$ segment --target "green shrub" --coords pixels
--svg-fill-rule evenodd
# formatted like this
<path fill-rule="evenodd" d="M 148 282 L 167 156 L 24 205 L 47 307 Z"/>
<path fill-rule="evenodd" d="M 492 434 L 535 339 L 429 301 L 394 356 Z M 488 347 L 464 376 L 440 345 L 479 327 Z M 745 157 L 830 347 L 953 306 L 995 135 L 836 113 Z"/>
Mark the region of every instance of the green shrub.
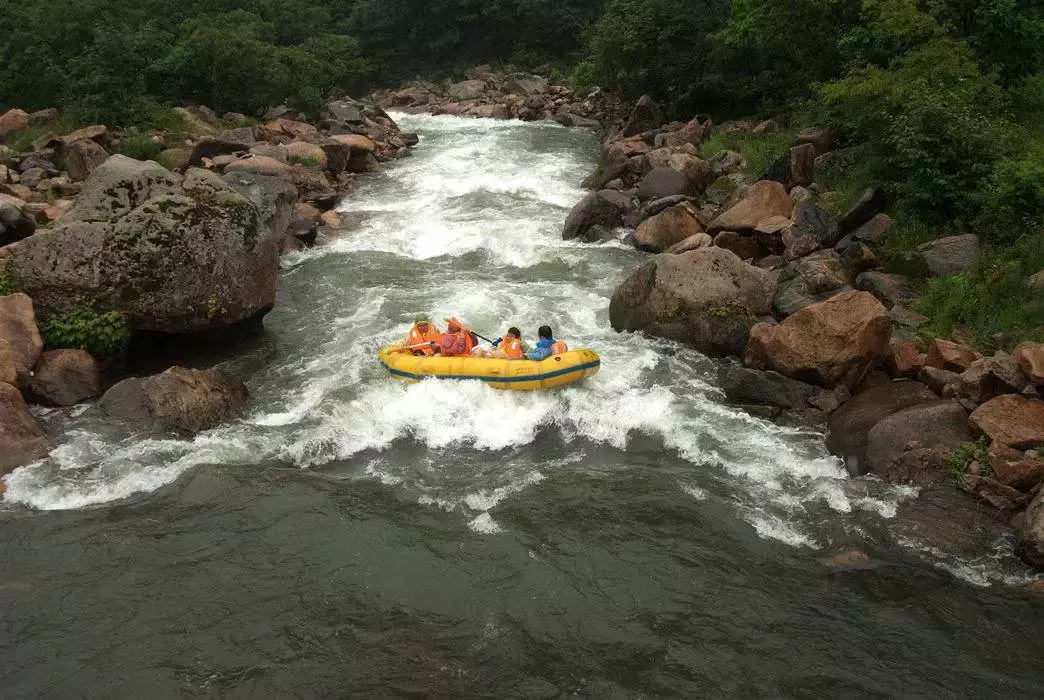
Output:
<path fill-rule="evenodd" d="M 139 160 L 155 160 L 157 157 L 165 148 L 164 144 L 155 141 L 147 136 L 141 135 L 132 135 L 121 138 L 114 152 Z"/>
<path fill-rule="evenodd" d="M 70 348 L 87 350 L 96 357 L 105 357 L 115 355 L 125 348 L 130 339 L 130 329 L 124 314 L 118 311 L 99 313 L 87 308 L 83 308 L 74 311 L 45 318 L 40 327 L 46 349 Z"/>
<path fill-rule="evenodd" d="M 0 260 L 0 296 L 4 296 L 9 295 L 17 291 L 17 286 L 15 282 L 13 273 L 8 269 L 7 260 Z"/>
<path fill-rule="evenodd" d="M 713 134 L 700 146 L 702 157 L 709 158 L 722 151 L 729 150 L 739 152 L 747 162 L 745 171 L 759 177 L 764 174 L 770 165 L 781 156 L 788 154 L 795 141 L 796 133 L 791 130 L 780 130 L 769 134 L 726 133 L 721 132 Z"/>
<path fill-rule="evenodd" d="M 988 457 L 988 440 L 987 436 L 981 436 L 977 441 L 965 443 L 951 452 L 949 458 L 948 470 L 951 476 L 956 478 L 964 473 L 969 463 L 973 460 L 979 462 L 982 476 L 988 476 L 990 472 Z"/>

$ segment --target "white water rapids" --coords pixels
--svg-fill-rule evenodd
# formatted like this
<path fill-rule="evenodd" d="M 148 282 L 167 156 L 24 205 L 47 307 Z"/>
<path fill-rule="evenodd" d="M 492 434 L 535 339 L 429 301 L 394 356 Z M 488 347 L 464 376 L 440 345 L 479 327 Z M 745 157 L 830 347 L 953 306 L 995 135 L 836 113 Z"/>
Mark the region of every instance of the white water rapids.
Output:
<path fill-rule="evenodd" d="M 341 206 L 348 228 L 285 260 L 277 307 L 265 320 L 265 337 L 258 346 L 224 365 L 247 381 L 252 399 L 243 418 L 187 440 L 130 433 L 90 408 L 44 416 L 59 432 L 52 457 L 9 475 L 6 502 L 45 510 L 82 508 L 147 495 L 208 464 L 242 465 L 243 469 L 306 467 L 340 478 L 379 480 L 421 507 L 455 511 L 473 529 L 493 535 L 501 529 L 494 507 L 561 469 L 611 470 L 646 465 L 668 476 L 692 501 L 719 498 L 762 537 L 801 547 L 827 548 L 839 532 L 859 535 L 866 523 L 890 517 L 910 491 L 847 478 L 840 463 L 826 453 L 820 436 L 776 426 L 724 405 L 713 381 L 713 365 L 697 353 L 675 344 L 610 330 L 608 302 L 615 287 L 645 256 L 621 244 L 590 245 L 560 240 L 567 210 L 584 194 L 578 184 L 593 165 L 596 146 L 592 135 L 552 124 L 398 115 L 404 129 L 419 131 L 422 140 L 413 155 L 366 179 L 354 197 Z M 518 325 L 531 341 L 539 324 L 547 323 L 573 347 L 591 347 L 602 355 L 602 371 L 589 381 L 548 394 L 499 393 L 479 383 L 431 380 L 409 386 L 390 379 L 375 361 L 377 347 L 403 338 L 417 312 L 459 317 L 482 333 L 500 335 L 508 325 Z"/>

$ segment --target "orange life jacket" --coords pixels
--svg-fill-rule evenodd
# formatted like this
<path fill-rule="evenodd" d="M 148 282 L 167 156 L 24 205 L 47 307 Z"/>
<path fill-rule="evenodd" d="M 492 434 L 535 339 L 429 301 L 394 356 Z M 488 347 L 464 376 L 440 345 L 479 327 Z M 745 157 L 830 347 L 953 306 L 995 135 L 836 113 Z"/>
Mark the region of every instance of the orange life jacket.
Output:
<path fill-rule="evenodd" d="M 523 357 L 521 340 L 510 336 L 505 336 L 499 346 L 499 348 L 511 359 L 519 359 Z"/>
<path fill-rule="evenodd" d="M 471 333 L 464 328 L 456 333 L 447 332 L 443 337 L 452 337 L 462 335 L 465 342 L 465 347 L 462 353 L 456 354 L 448 355 L 444 347 L 442 353 L 442 354 L 449 357 L 456 356 L 466 357 L 470 355 L 475 345 L 475 340 Z"/>
<path fill-rule="evenodd" d="M 408 333 L 407 345 L 413 346 L 433 342 L 437 345 L 424 345 L 421 347 L 415 347 L 410 349 L 415 353 L 419 352 L 425 355 L 433 355 L 437 346 L 441 339 L 441 334 L 435 326 L 429 323 L 427 332 L 423 334 L 415 324 Z"/>
<path fill-rule="evenodd" d="M 558 355 L 567 352 L 568 348 L 565 342 L 561 341 L 556 341 L 551 345 L 552 355 Z"/>

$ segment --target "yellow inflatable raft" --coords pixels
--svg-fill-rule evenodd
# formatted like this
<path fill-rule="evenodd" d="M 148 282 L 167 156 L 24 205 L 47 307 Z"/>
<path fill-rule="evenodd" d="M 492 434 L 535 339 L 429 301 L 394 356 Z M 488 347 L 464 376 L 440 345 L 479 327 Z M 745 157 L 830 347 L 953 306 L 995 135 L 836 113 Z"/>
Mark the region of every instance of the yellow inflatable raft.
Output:
<path fill-rule="evenodd" d="M 600 365 L 599 355 L 588 349 L 575 350 L 552 356 L 541 361 L 475 358 L 471 357 L 447 358 L 439 356 L 415 356 L 407 352 L 396 352 L 398 345 L 382 349 L 378 356 L 379 361 L 392 376 L 403 381 L 414 382 L 432 377 L 448 379 L 467 379 L 480 380 L 497 389 L 520 391 L 529 391 L 550 389 L 572 383 L 593 375 L 598 372 Z"/>

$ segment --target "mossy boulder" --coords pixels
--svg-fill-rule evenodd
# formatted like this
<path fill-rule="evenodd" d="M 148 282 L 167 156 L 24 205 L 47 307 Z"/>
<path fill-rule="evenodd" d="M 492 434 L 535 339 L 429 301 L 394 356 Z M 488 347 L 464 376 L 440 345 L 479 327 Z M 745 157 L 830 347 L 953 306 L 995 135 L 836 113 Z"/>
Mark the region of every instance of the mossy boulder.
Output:
<path fill-rule="evenodd" d="M 10 266 L 23 291 L 32 297 L 41 316 L 66 313 L 87 307 L 99 312 L 122 311 L 133 330 L 190 333 L 229 326 L 267 312 L 274 304 L 278 261 L 275 241 L 254 205 L 211 172 L 191 168 L 183 179 L 154 162 L 141 162 L 116 154 L 94 171 L 88 179 L 83 197 L 52 232 L 22 241 L 11 256 Z"/>

